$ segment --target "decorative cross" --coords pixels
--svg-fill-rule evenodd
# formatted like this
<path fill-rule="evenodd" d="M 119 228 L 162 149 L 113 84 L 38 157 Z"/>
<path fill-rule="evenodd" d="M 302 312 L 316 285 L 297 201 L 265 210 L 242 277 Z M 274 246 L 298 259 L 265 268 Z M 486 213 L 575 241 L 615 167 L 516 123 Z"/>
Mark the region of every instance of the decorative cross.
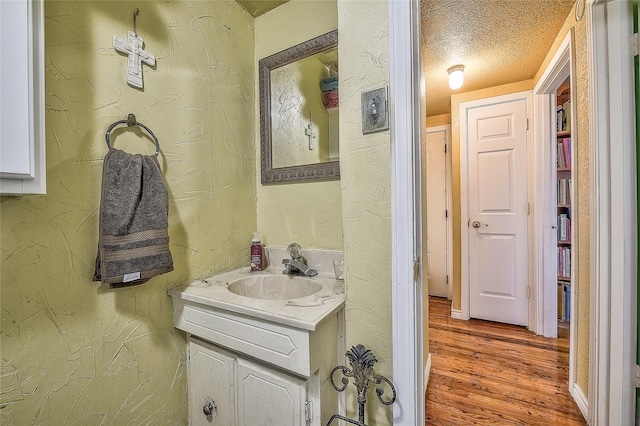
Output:
<path fill-rule="evenodd" d="M 313 128 L 311 120 L 311 111 L 309 111 L 309 122 L 306 128 L 305 129 L 305 135 L 308 137 L 309 141 L 309 150 L 313 150 L 315 148 L 313 139 L 315 139 L 316 135 Z"/>
<path fill-rule="evenodd" d="M 314 143 L 313 139 L 316 137 L 311 123 L 310 122 L 305 130 L 305 135 L 308 137 L 309 141 L 309 150 L 313 150 L 314 148 Z"/>
<path fill-rule="evenodd" d="M 114 36 L 113 41 L 114 49 L 120 53 L 128 55 L 127 82 L 130 86 L 142 89 L 143 85 L 142 62 L 152 67 L 155 66 L 156 60 L 154 55 L 142 49 L 144 45 L 144 41 L 136 32 L 128 31 L 128 41 L 125 42 L 121 37 Z"/>

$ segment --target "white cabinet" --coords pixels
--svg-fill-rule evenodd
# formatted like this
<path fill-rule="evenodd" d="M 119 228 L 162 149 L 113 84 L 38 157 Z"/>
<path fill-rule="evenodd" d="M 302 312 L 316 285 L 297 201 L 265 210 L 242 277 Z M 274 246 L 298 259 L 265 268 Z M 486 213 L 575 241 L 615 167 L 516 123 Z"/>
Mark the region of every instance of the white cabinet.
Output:
<path fill-rule="evenodd" d="M 208 425 L 213 426 L 224 426 L 237 424 L 235 400 L 236 357 L 231 354 L 205 342 L 189 338 L 189 363 L 188 367 L 189 387 L 189 415 L 192 426 Z"/>
<path fill-rule="evenodd" d="M 281 425 L 302 426 L 313 424 L 308 403 L 308 386 L 313 386 L 314 381 L 302 379 L 277 369 L 271 368 L 229 352 L 209 343 L 189 336 L 189 409 L 191 426 L 233 426 L 237 425 L 250 426 L 266 426 Z"/>
<path fill-rule="evenodd" d="M 307 381 L 295 377 L 275 369 L 262 366 L 256 363 L 240 358 L 238 362 L 238 402 L 239 424 L 247 426 L 251 425 L 260 426 L 282 425 L 303 426 L 307 424 L 305 405 L 307 401 Z"/>
<path fill-rule="evenodd" d="M 339 395 L 332 387 L 329 378 L 330 372 L 342 359 L 345 352 L 344 333 L 344 295 L 334 293 L 335 279 L 316 275 L 313 280 L 323 288 L 313 295 L 290 300 L 249 298 L 232 293 L 228 288 L 230 282 L 255 276 L 244 267 L 172 289 L 168 293 L 172 299 L 175 327 L 188 333 L 190 357 L 188 370 L 190 417 L 192 425 L 266 426 L 295 425 L 323 426 L 335 412 L 344 414 L 344 394 Z M 263 271 L 263 279 L 269 280 L 269 276 L 281 278 L 281 268 L 271 271 Z M 211 412 L 213 405 L 214 400 L 218 415 L 205 415 L 204 411 Z"/>
<path fill-rule="evenodd" d="M 6 195 L 31 194 L 41 194 L 46 192 L 46 172 L 44 118 L 44 25 L 43 0 L 14 0 L 12 1 L 0 1 L 0 194 Z"/>
<path fill-rule="evenodd" d="M 209 307 L 203 310 L 201 306 L 192 305 L 180 299 L 174 299 L 174 324 L 189 334 L 189 365 L 188 369 L 190 417 L 192 425 L 224 426 L 246 426 L 299 425 L 320 426 L 326 424 L 331 415 L 338 412 L 338 393 L 330 386 L 329 375 L 331 369 L 338 364 L 338 353 L 344 353 L 343 310 L 339 310 L 323 320 L 316 330 L 312 331 L 293 328 Z M 218 415 L 208 416 L 204 414 L 204 408 L 210 400 L 214 401 Z"/>

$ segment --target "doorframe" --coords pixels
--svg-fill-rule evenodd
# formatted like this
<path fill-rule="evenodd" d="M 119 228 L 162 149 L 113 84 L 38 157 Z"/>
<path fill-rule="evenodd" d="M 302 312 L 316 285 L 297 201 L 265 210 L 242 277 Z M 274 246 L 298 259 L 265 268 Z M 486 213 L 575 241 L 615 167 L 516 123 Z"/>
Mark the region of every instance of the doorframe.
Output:
<path fill-rule="evenodd" d="M 420 9 L 418 0 L 388 1 L 389 25 L 389 56 L 391 131 L 391 215 L 392 309 L 393 361 L 393 379 L 398 398 L 393 406 L 393 424 L 398 425 L 423 425 L 425 421 L 425 377 L 424 336 L 424 324 L 423 287 L 421 273 L 416 277 L 414 273 L 414 264 L 422 254 L 420 247 L 422 239 L 421 230 L 422 215 L 420 202 L 421 180 L 420 163 L 421 147 L 420 138 L 423 119 L 421 112 L 420 87 L 421 76 L 420 55 Z"/>
<path fill-rule="evenodd" d="M 492 99 L 494 104 L 524 99 L 526 103 L 526 117 L 530 119 L 532 108 L 532 91 L 526 91 L 513 93 L 461 103 L 459 116 L 460 138 L 459 157 L 460 171 L 461 241 L 461 301 L 460 320 L 470 320 L 470 297 L 469 244 L 469 228 L 468 223 L 469 217 L 468 194 L 468 146 L 467 123 L 467 110 L 478 106 L 486 105 L 486 99 Z M 527 132 L 527 167 L 531 170 L 532 156 L 533 133 L 531 129 Z M 527 250 L 531 251 L 535 236 L 532 232 L 533 228 L 532 216 L 530 214 L 527 219 L 528 225 L 527 235 L 528 241 Z M 535 294 L 529 300 L 529 329 L 532 323 L 532 311 L 534 306 Z M 530 280 L 532 267 L 531 257 L 527 256 L 528 275 Z M 530 191 L 530 170 L 527 174 L 527 191 Z M 467 224 L 463 221 L 467 217 Z"/>
<path fill-rule="evenodd" d="M 557 338 L 557 283 L 556 268 L 548 265 L 554 265 L 557 260 L 556 241 L 557 230 L 553 228 L 556 224 L 556 202 L 553 198 L 556 176 L 555 164 L 556 156 L 555 144 L 556 138 L 555 113 L 553 109 L 557 88 L 571 75 L 571 112 L 572 146 L 577 147 L 577 119 L 575 111 L 575 85 L 574 28 L 570 29 L 533 90 L 534 104 L 534 127 L 535 135 L 534 154 L 535 162 L 533 180 L 536 184 L 533 193 L 535 224 L 538 243 L 534 252 L 535 287 L 540 303 L 536 303 L 536 321 L 534 331 L 547 337 Z M 571 312 L 574 312 L 574 303 L 578 296 L 572 287 L 572 301 Z M 576 194 L 575 188 L 577 185 L 572 175 L 572 193 Z M 572 258 L 577 259 L 576 247 L 572 246 Z M 571 322 L 571 339 L 575 333 L 573 322 Z M 574 148 L 572 154 L 572 164 L 576 165 Z M 575 275 L 572 270 L 572 281 L 576 282 Z M 573 365 L 570 361 L 570 379 Z M 572 234 L 577 230 L 572 226 Z M 570 346 L 574 347 L 571 341 Z"/>
<path fill-rule="evenodd" d="M 445 158 L 445 202 L 448 215 L 452 213 L 452 184 L 451 180 L 452 168 L 451 155 L 452 145 L 451 124 L 425 127 L 424 132 L 425 138 L 422 143 L 426 146 L 426 134 L 442 131 L 445 131 L 445 143 L 446 147 Z M 452 218 L 448 216 L 446 222 L 446 272 L 448 279 L 446 290 L 446 298 L 452 301 L 453 291 L 453 284 L 452 280 L 453 274 L 453 253 L 452 246 L 453 236 Z M 424 186 L 426 175 L 423 169 L 423 176 L 422 181 Z M 428 223 L 428 216 L 425 222 Z M 424 249 L 427 248 L 425 243 Z M 423 242 L 427 240 L 425 237 Z"/>
<path fill-rule="evenodd" d="M 623 0 L 611 0 L 594 4 L 594 0 L 587 0 L 585 14 L 589 61 L 589 123 L 591 166 L 591 239 L 589 367 L 589 413 L 588 420 L 591 425 L 620 424 L 633 424 L 633 396 L 629 385 L 634 376 L 629 371 L 634 360 L 630 355 L 634 353 L 636 309 L 634 296 L 636 292 L 634 279 L 637 273 L 637 265 L 632 264 L 637 248 L 623 238 L 631 233 L 637 236 L 635 193 L 625 202 L 624 189 L 634 185 L 630 180 L 631 170 L 620 167 L 623 180 L 613 180 L 610 165 L 616 160 L 628 167 L 628 162 L 635 162 L 633 155 L 623 155 L 634 148 L 635 123 L 629 117 L 635 110 L 630 91 L 625 94 L 624 84 L 632 84 L 631 67 L 625 68 L 632 56 L 623 54 L 631 49 L 631 39 L 622 32 L 623 27 L 628 28 L 632 19 L 631 3 Z M 416 302 L 405 294 L 404 300 L 412 302 L 404 306 L 395 301 L 398 283 L 394 280 L 394 300 L 392 314 L 395 332 L 398 327 L 407 326 L 412 330 L 394 335 L 393 351 L 394 382 L 402 386 L 401 400 L 414 401 L 418 406 L 406 405 L 405 417 L 402 412 L 405 405 L 394 404 L 394 417 L 399 425 L 424 424 L 424 410 L 420 419 L 418 412 L 424 406 L 422 393 L 415 377 L 419 370 L 407 371 L 415 366 L 418 357 L 415 341 L 415 327 L 422 326 L 423 320 L 408 314 L 406 308 Z M 389 37 L 391 41 L 404 34 L 405 38 L 390 44 L 390 73 L 390 80 L 395 84 L 412 69 L 411 50 L 419 42 L 419 34 L 406 23 L 415 23 L 417 11 L 417 0 L 405 1 L 389 1 Z M 410 114 L 413 108 L 410 95 L 405 100 L 397 96 L 396 113 Z M 413 238 L 413 228 L 404 224 L 404 236 L 397 227 L 394 238 Z M 614 223 L 610 216 L 613 206 L 623 217 L 623 221 Z M 394 160 L 391 173 L 394 177 L 406 168 Z M 392 144 L 392 150 L 406 151 L 411 149 L 410 144 Z M 411 210 L 413 206 L 405 204 L 391 207 L 394 211 Z M 611 322 L 612 311 L 624 320 L 623 325 Z M 396 253 L 392 253 L 394 275 L 398 266 Z M 624 114 L 616 115 L 620 107 L 631 106 Z M 617 90 L 609 91 L 608 83 L 618 84 Z M 404 120 L 400 124 L 406 129 L 411 129 L 411 124 Z M 625 419 L 609 422 L 616 415 Z M 608 153 L 614 149 L 616 157 L 610 158 Z M 614 227 L 616 232 L 607 235 Z M 398 219 L 392 216 L 392 224 Z M 613 289 L 611 282 L 618 284 Z M 608 58 L 615 58 L 610 64 Z M 622 263 L 623 269 L 616 269 Z"/>
<path fill-rule="evenodd" d="M 589 122 L 591 169 L 590 244 L 591 248 L 590 265 L 591 284 L 590 295 L 589 376 L 589 420 L 591 425 L 622 424 L 634 424 L 635 412 L 635 392 L 634 373 L 636 345 L 637 285 L 637 221 L 636 187 L 635 108 L 633 86 L 633 60 L 631 45 L 633 26 L 632 3 L 626 0 L 588 0 L 585 12 L 589 70 Z"/>
<path fill-rule="evenodd" d="M 537 294 L 536 319 L 535 332 L 551 338 L 557 338 L 557 249 L 556 208 L 557 202 L 554 198 L 557 175 L 556 169 L 557 143 L 555 119 L 556 92 L 559 86 L 570 76 L 571 121 L 572 159 L 572 194 L 578 195 L 576 170 L 578 163 L 575 149 L 579 144 L 576 105 L 575 34 L 571 27 L 534 89 L 534 123 L 535 133 L 534 156 L 535 160 L 534 175 L 535 188 L 533 194 L 536 229 L 535 233 L 538 240 L 535 253 L 535 286 Z M 569 355 L 569 371 L 568 384 L 569 390 L 584 416 L 588 418 L 588 402 L 584 393 L 576 383 L 577 358 L 575 353 L 578 333 L 577 316 L 573 315 L 570 322 Z M 575 313 L 580 299 L 580 291 L 577 266 L 571 261 L 572 292 L 570 312 Z M 572 252 L 572 260 L 579 259 L 578 226 L 573 226 L 571 230 Z M 574 219 L 577 211 L 577 196 L 574 196 Z"/>

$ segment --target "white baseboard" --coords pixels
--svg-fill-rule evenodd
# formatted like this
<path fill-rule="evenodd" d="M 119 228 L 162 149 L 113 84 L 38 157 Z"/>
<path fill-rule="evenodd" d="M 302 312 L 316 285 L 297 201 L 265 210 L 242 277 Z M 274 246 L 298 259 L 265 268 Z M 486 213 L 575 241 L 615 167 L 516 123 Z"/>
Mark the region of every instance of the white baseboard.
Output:
<path fill-rule="evenodd" d="M 451 318 L 454 319 L 462 319 L 461 310 L 451 309 Z"/>
<path fill-rule="evenodd" d="M 583 416 L 589 425 L 589 420 L 588 400 L 584 393 L 578 385 L 574 383 L 571 389 L 571 393 Z"/>
<path fill-rule="evenodd" d="M 424 392 L 426 396 L 426 390 L 428 385 L 429 377 L 430 379 L 431 361 L 431 353 L 429 353 L 424 369 Z"/>

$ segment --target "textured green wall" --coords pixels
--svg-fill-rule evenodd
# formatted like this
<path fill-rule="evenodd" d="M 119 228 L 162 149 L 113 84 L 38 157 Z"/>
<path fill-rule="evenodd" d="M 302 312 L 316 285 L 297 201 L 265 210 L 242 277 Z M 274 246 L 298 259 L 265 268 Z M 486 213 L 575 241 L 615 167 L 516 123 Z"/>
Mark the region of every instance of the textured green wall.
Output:
<path fill-rule="evenodd" d="M 259 175 L 257 175 L 257 192 L 258 230 L 262 235 L 264 244 L 276 246 L 286 246 L 294 240 L 304 248 L 343 250 L 342 206 L 340 181 L 302 182 L 273 185 L 261 185 Z M 255 19 L 256 75 L 260 59 L 338 28 L 338 8 L 335 0 L 292 0 Z M 259 116 L 256 115 L 256 147 L 257 169 L 260 170 L 259 155 L 260 149 Z M 340 123 L 343 119 L 341 106 L 340 111 Z M 259 105 L 256 101 L 256 110 L 259 111 Z M 256 78 L 256 89 L 259 82 Z"/>
<path fill-rule="evenodd" d="M 254 123 L 255 112 L 253 19 L 233 1 L 65 2 L 45 2 L 47 194 L 43 196 L 1 197 L 1 375 L 0 424 L 187 424 L 184 333 L 173 330 L 170 298 L 165 294 L 168 288 L 195 278 L 248 263 L 248 245 L 256 225 Z M 91 281 L 96 253 L 100 184 L 106 126 L 132 112 L 159 136 L 162 152 L 159 158 L 170 194 L 170 244 L 176 270 L 136 287 L 112 291 Z M 144 66 L 145 90 L 141 91 L 128 87 L 125 81 L 126 58 L 112 48 L 113 35 L 124 37 L 132 27 L 132 12 L 140 7 L 136 29 L 158 61 L 155 69 Z M 139 133 L 125 130 L 114 138 L 115 147 L 131 152 L 153 153 L 153 145 Z"/>
<path fill-rule="evenodd" d="M 393 380 L 391 227 L 391 140 L 389 130 L 363 136 L 361 122 L 361 92 L 389 85 L 388 3 L 384 1 L 339 1 L 340 123 L 340 152 L 343 207 L 344 249 L 347 293 L 346 306 L 346 332 L 347 348 L 360 343 L 373 351 L 379 362 L 375 366 L 375 372 Z M 392 424 L 393 407 L 382 406 L 370 392 L 366 418 L 369 424 L 385 425 Z M 350 415 L 357 418 L 357 402 L 353 392 L 348 394 Z"/>
<path fill-rule="evenodd" d="M 391 245 L 391 192 L 390 135 L 388 131 L 363 136 L 361 125 L 361 92 L 388 85 L 389 77 L 388 51 L 388 1 L 339 1 L 336 8 L 326 1 L 294 0 L 256 19 L 256 60 L 338 27 L 340 114 L 340 181 L 305 183 L 266 186 L 258 184 L 258 228 L 268 244 L 285 245 L 294 240 L 306 247 L 333 249 L 344 249 L 347 293 L 346 308 L 346 347 L 361 343 L 374 352 L 379 361 L 374 371 L 392 379 L 392 368 Z M 372 424 L 392 424 L 392 407 L 381 406 L 371 394 L 372 401 L 368 406 L 367 420 Z M 348 415 L 357 418 L 355 391 L 347 393 Z"/>

